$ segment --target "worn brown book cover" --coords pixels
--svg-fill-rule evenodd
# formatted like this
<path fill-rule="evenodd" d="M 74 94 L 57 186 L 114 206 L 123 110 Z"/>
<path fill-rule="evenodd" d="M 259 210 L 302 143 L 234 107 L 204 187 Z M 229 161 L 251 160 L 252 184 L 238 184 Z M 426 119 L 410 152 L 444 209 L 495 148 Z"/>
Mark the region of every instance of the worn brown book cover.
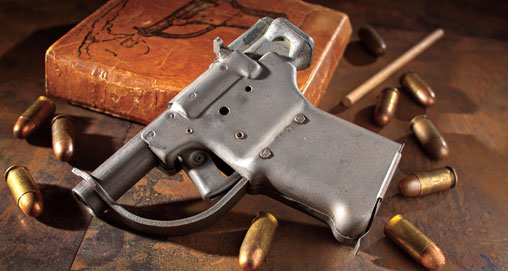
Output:
<path fill-rule="evenodd" d="M 72 103 L 130 120 L 147 124 L 166 109 L 168 101 L 206 70 L 215 58 L 212 48 L 213 39 L 220 36 L 227 45 L 262 17 L 285 17 L 313 38 L 315 43 L 315 48 L 312 67 L 298 72 L 298 84 L 302 92 L 312 103 L 317 104 L 326 88 L 349 40 L 351 28 L 347 15 L 323 7 L 294 0 L 271 1 L 267 0 L 217 0 L 213 1 L 183 0 L 113 0 L 108 2 L 62 37 L 46 51 L 46 94 L 68 100 Z"/>

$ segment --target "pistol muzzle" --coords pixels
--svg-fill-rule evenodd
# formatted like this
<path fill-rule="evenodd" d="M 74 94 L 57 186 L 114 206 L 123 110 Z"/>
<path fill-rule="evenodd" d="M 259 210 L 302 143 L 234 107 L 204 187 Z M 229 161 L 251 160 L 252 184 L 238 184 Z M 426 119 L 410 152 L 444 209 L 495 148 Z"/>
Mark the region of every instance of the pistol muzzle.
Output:
<path fill-rule="evenodd" d="M 106 191 L 112 199 L 116 200 L 143 177 L 152 169 L 157 165 L 158 161 L 145 142 L 142 141 L 140 135 L 138 134 L 90 174 Z M 76 199 L 81 202 L 92 215 L 99 216 L 103 213 L 106 208 L 106 204 L 97 194 L 92 186 L 87 181 L 82 181 L 72 190 Z"/>

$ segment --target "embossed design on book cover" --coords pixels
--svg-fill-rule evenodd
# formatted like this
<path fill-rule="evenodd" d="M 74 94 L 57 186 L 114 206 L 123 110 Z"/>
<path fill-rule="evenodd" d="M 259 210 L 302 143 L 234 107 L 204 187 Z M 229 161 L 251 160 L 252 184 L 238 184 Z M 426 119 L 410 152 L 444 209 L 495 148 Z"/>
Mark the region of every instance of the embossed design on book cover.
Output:
<path fill-rule="evenodd" d="M 98 43 L 116 43 L 114 47 L 121 46 L 125 48 L 141 47 L 142 55 L 150 53 L 150 47 L 146 40 L 147 38 L 156 37 L 171 39 L 187 39 L 201 36 L 217 28 L 224 27 L 248 29 L 251 25 L 231 23 L 233 18 L 242 16 L 269 17 L 275 18 L 280 17 L 288 18 L 286 14 L 277 12 L 247 7 L 242 5 L 235 0 L 192 0 L 179 7 L 166 16 L 146 26 L 141 26 L 140 22 L 132 22 L 132 32 L 119 32 L 115 31 L 115 21 L 130 0 L 122 0 L 108 8 L 92 22 L 91 28 L 86 34 L 78 49 L 78 57 L 90 57 L 90 48 Z M 223 19 L 218 16 L 217 10 L 220 10 L 222 5 L 228 5 L 237 11 Z M 118 53 L 113 49 L 109 48 L 104 48 L 105 52 L 110 53 L 113 57 L 117 57 Z"/>

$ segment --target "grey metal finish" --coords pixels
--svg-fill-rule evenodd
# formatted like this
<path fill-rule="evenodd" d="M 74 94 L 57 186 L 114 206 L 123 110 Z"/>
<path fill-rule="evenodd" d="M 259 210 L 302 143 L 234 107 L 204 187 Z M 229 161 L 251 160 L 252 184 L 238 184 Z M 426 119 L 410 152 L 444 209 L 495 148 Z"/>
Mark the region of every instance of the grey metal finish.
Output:
<path fill-rule="evenodd" d="M 86 184 L 91 187 L 110 209 L 113 215 L 113 219 L 139 231 L 155 234 L 174 235 L 183 235 L 200 229 L 214 222 L 233 207 L 246 193 L 248 185 L 248 180 L 242 178 L 236 173 L 228 178 L 234 185 L 225 195 L 210 208 L 200 213 L 186 218 L 166 221 L 149 219 L 138 216 L 130 212 L 117 203 L 94 177 L 78 169 L 74 168 L 73 173 L 81 177 Z"/>
<path fill-rule="evenodd" d="M 270 18 L 262 18 L 254 25 L 231 43 L 228 47 L 232 50 L 236 50 L 244 53 L 256 59 L 271 51 L 279 55 L 284 57 L 299 70 L 306 69 L 311 65 L 313 53 L 314 43 L 313 39 L 301 30 L 285 19 L 281 18 L 273 20 Z"/>
<path fill-rule="evenodd" d="M 384 195 L 400 158 L 402 145 L 322 111 L 310 104 L 299 91 L 296 82 L 296 66 L 303 67 L 310 64 L 312 52 L 312 39 L 284 19 L 271 20 L 263 19 L 252 28 L 236 40 L 231 47 L 225 47 L 220 39 L 214 40 L 214 47 L 217 57 L 209 69 L 186 88 L 169 103 L 169 108 L 131 140 L 141 154 L 147 151 L 156 158 L 167 168 L 176 170 L 181 163 L 198 188 L 203 198 L 208 199 L 231 187 L 234 182 L 221 182 L 212 164 L 190 157 L 201 150 L 212 152 L 250 183 L 249 193 L 264 193 L 311 215 L 328 224 L 337 240 L 356 239 L 367 233 L 378 206 Z M 112 175 L 126 173 L 116 168 L 133 158 L 125 156 L 138 154 L 121 150 L 91 174 L 99 185 L 93 186 L 86 180 L 73 190 L 86 202 L 99 200 L 94 192 L 101 194 L 103 205 L 92 203 L 92 208 L 104 208 L 104 203 L 110 205 L 128 223 L 135 224 L 152 223 L 120 210 L 114 202 L 126 185 L 115 184 L 124 181 Z M 289 46 L 275 46 L 277 52 L 269 51 L 264 53 L 265 49 L 281 41 L 290 42 Z M 126 178 L 130 186 L 142 171 L 140 166 L 137 174 Z M 250 35 L 257 36 L 243 45 L 238 40 L 245 40 Z M 154 166 L 155 159 L 145 164 L 145 170 Z M 157 224 L 169 227 L 174 224 L 163 223 Z M 213 212 L 205 211 L 207 216 L 214 216 Z M 263 56 L 259 58 L 255 54 L 263 51 Z M 138 147 L 141 139 L 146 147 Z M 150 231 L 151 227 L 147 226 L 145 230 Z"/>
<path fill-rule="evenodd" d="M 133 138 L 109 158 L 95 170 L 90 174 L 96 178 L 113 199 L 117 199 L 122 195 L 158 164 L 157 159 L 138 135 Z M 100 216 L 105 209 L 104 203 L 97 195 L 93 189 L 85 182 L 80 182 L 73 190 L 75 197 L 84 204 L 87 210 L 94 215 Z"/>
<path fill-rule="evenodd" d="M 251 181 L 252 191 L 265 191 L 264 187 L 277 192 L 314 216 L 329 224 L 336 238 L 358 238 L 366 230 L 378 198 L 382 198 L 400 158 L 401 145 L 320 110 L 311 105 L 301 94 L 296 85 L 296 69 L 276 53 L 268 53 L 258 61 L 268 71 L 262 78 L 254 79 L 242 78 L 225 87 L 219 99 L 210 102 L 206 110 L 196 119 L 187 118 L 185 112 L 176 111 L 184 107 L 190 107 L 192 102 L 183 95 L 174 99 L 168 113 L 174 113 L 175 117 L 169 119 L 162 115 L 147 127 L 141 135 L 161 161 L 171 165 L 181 151 L 190 148 L 208 149 L 216 154 L 240 174 Z M 240 129 L 248 136 L 242 140 L 237 140 L 233 134 Z M 230 108 L 228 115 L 222 115 L 219 110 L 224 107 Z M 147 139 L 145 135 L 151 131 L 160 136 Z M 272 153 L 265 159 L 261 154 L 266 148 Z M 190 128 L 195 131 L 191 134 L 185 134 L 185 130 Z M 222 73 L 233 72 L 236 68 L 230 68 Z M 252 89 L 249 93 L 245 91 L 247 85 Z M 174 138 L 170 143 L 164 138 Z M 219 62 L 210 69 L 217 69 Z M 305 119 L 302 124 L 300 113 Z"/>
<path fill-rule="evenodd" d="M 179 158 L 181 162 L 183 170 L 184 170 L 193 182 L 204 200 L 210 200 L 217 196 L 235 183 L 236 180 L 224 177 L 217 168 L 210 155 L 206 152 L 198 150 L 183 153 Z"/>

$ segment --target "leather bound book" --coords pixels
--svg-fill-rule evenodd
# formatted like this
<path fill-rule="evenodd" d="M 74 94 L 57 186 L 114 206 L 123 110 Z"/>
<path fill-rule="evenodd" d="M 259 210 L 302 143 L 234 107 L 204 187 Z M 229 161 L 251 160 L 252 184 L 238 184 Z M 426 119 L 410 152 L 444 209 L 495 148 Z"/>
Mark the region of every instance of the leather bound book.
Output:
<path fill-rule="evenodd" d="M 313 38 L 315 43 L 312 67 L 298 72 L 298 84 L 302 92 L 313 104 L 317 104 L 325 90 L 349 40 L 352 31 L 347 15 L 323 7 L 294 0 L 217 0 L 213 1 L 183 0 L 113 0 L 108 2 L 54 43 L 46 52 L 46 94 L 70 101 L 71 103 L 140 123 L 147 124 L 167 108 L 168 101 L 206 70 L 215 58 L 212 46 L 214 38 L 221 37 L 227 45 L 262 17 L 285 17 Z"/>

